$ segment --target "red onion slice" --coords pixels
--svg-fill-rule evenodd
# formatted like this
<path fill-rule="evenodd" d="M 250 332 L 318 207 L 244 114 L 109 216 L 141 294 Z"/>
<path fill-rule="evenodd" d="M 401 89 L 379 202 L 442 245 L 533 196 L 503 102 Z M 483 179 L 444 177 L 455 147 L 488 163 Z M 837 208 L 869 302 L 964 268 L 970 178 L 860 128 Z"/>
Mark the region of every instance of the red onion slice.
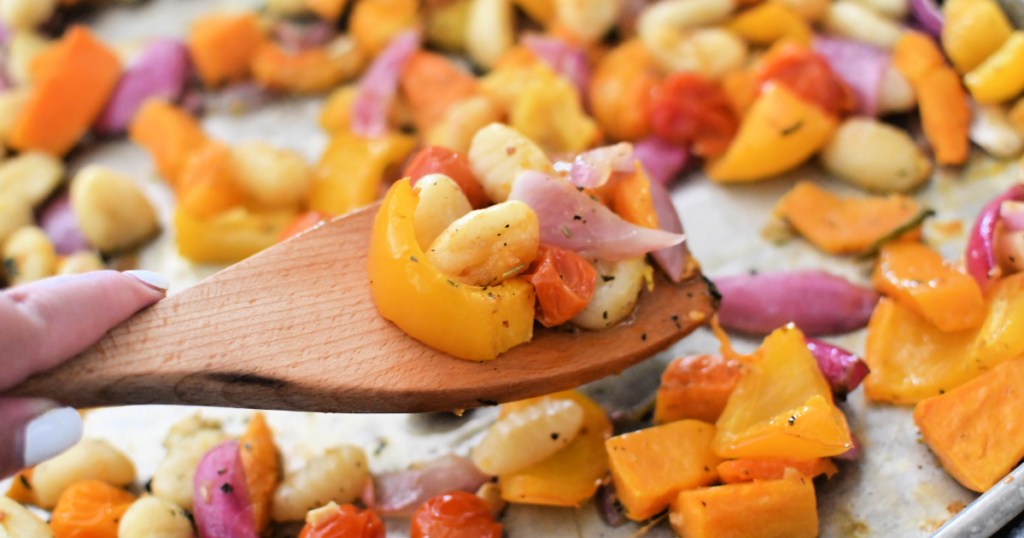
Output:
<path fill-rule="evenodd" d="M 837 460 L 850 461 L 856 461 L 860 459 L 863 451 L 863 444 L 855 434 L 851 431 L 851 440 L 853 445 L 850 449 L 843 453 L 832 457 Z"/>
<path fill-rule="evenodd" d="M 194 485 L 194 505 L 193 512 L 197 529 L 203 538 L 257 538 L 257 534 L 248 495 L 244 470 L 237 440 L 231 440 L 217 445 L 204 455 L 195 472 Z"/>
<path fill-rule="evenodd" d="M 76 216 L 71 205 L 68 193 L 64 192 L 52 199 L 41 211 L 38 218 L 39 224 L 55 247 L 58 254 L 67 256 L 81 251 L 93 249 L 82 233 Z"/>
<path fill-rule="evenodd" d="M 1024 200 L 1024 185 L 1015 184 L 1002 194 L 989 201 L 980 212 L 969 236 L 965 254 L 965 263 L 967 271 L 979 284 L 983 290 L 987 288 L 988 282 L 992 277 L 997 266 L 994 250 L 994 236 L 997 225 L 1000 220 L 1000 209 L 1004 201 L 1013 200 Z"/>
<path fill-rule="evenodd" d="M 635 143 L 633 149 L 634 157 L 639 160 L 650 178 L 654 181 L 664 186 L 668 186 L 684 170 L 691 160 L 689 149 L 684 146 L 669 143 L 655 136 L 651 136 Z"/>
<path fill-rule="evenodd" d="M 833 37 L 816 36 L 813 41 L 814 51 L 821 55 L 829 64 L 833 71 L 853 89 L 857 96 L 859 112 L 869 116 L 876 116 L 880 88 L 886 70 L 890 62 L 889 53 L 861 42 Z"/>
<path fill-rule="evenodd" d="M 363 502 L 385 517 L 410 517 L 422 503 L 439 494 L 451 491 L 461 491 L 474 492 L 489 480 L 488 476 L 479 471 L 468 458 L 449 454 L 407 470 L 380 474 L 374 477 L 372 486 L 364 494 Z"/>
<path fill-rule="evenodd" d="M 650 190 L 655 211 L 657 215 L 660 229 L 675 234 L 684 234 L 682 223 L 675 206 L 672 201 L 669 193 L 661 184 L 651 181 Z M 689 252 L 685 242 L 667 248 L 651 252 L 652 257 L 670 280 L 677 283 L 681 282 L 686 275 L 689 258 Z"/>
<path fill-rule="evenodd" d="M 622 506 L 618 498 L 616 489 L 613 482 L 609 481 L 600 486 L 595 496 L 595 505 L 601 518 L 608 526 L 617 527 L 624 525 L 627 521 L 623 511 Z"/>
<path fill-rule="evenodd" d="M 533 34 L 527 34 L 522 39 L 522 44 L 536 55 L 555 72 L 567 78 L 579 91 L 581 98 L 585 98 L 590 78 L 590 70 L 585 53 L 581 48 L 571 45 L 560 39 Z"/>
<path fill-rule="evenodd" d="M 1005 200 L 1000 205 L 999 216 L 1003 223 L 1004 227 L 1007 231 L 1017 231 L 1024 230 L 1024 201 L 1014 200 Z"/>
<path fill-rule="evenodd" d="M 831 386 L 833 394 L 839 399 L 843 399 L 860 384 L 869 372 L 867 364 L 858 356 L 840 347 L 812 338 L 806 338 L 807 347 L 818 362 L 819 368 Z"/>
<path fill-rule="evenodd" d="M 363 137 L 374 138 L 384 135 L 388 129 L 388 116 L 395 95 L 398 89 L 401 72 L 407 61 L 420 47 L 420 37 L 418 32 L 411 30 L 402 33 L 392 39 L 386 48 L 373 60 L 360 83 L 353 105 L 352 132 Z"/>
<path fill-rule="evenodd" d="M 593 149 L 578 155 L 569 167 L 569 180 L 578 187 L 589 188 L 595 188 L 604 185 L 614 172 L 629 173 L 634 171 L 633 147 L 630 143 L 622 142 L 617 144 Z"/>
<path fill-rule="evenodd" d="M 124 73 L 117 85 L 105 108 L 94 124 L 95 131 L 101 134 L 118 134 L 124 132 L 142 103 L 149 98 L 160 98 L 175 102 L 182 96 L 190 70 L 188 50 L 182 42 L 170 39 L 164 39 L 151 44 Z"/>
<path fill-rule="evenodd" d="M 787 272 L 772 272 L 731 276 L 714 279 L 715 284 L 722 297 L 719 313 L 719 322 L 727 329 L 749 334 L 764 335 L 791 322 L 800 328 L 806 335 L 813 336 L 843 333 L 865 327 L 879 297 L 874 290 L 853 284 L 840 277 L 818 270 L 799 270 Z"/>
<path fill-rule="evenodd" d="M 320 47 L 330 42 L 336 34 L 334 26 L 319 19 L 309 22 L 297 22 L 289 20 L 279 20 L 274 23 L 271 30 L 276 41 L 286 50 L 295 52 Z"/>
<path fill-rule="evenodd" d="M 935 0 L 910 0 L 911 13 L 925 31 L 935 38 L 940 38 L 944 22 L 941 9 Z"/>
<path fill-rule="evenodd" d="M 570 182 L 535 171 L 526 171 L 519 174 L 513 185 L 509 199 L 523 201 L 535 211 L 540 221 L 541 242 L 575 251 L 585 257 L 614 261 L 632 258 L 682 243 L 686 239 L 683 235 L 638 226 L 628 223 L 599 202 L 574 187 Z"/>

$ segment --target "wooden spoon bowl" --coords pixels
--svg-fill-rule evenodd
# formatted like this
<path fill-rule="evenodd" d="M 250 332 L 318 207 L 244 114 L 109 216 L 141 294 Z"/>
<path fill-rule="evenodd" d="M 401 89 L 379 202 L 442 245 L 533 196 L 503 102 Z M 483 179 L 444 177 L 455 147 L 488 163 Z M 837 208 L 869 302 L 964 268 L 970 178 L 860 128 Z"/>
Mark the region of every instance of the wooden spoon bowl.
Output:
<path fill-rule="evenodd" d="M 179 404 L 334 412 L 405 412 L 448 411 L 510 401 L 570 388 L 618 372 L 671 345 L 709 319 L 717 300 L 694 264 L 690 276 L 678 285 L 659 277 L 653 293 L 644 293 L 631 321 L 597 332 L 557 329 L 535 331 L 534 341 L 511 349 L 493 361 L 474 362 L 457 359 L 419 343 L 379 316 L 370 296 L 366 263 L 372 224 L 378 204 L 322 225 L 232 266 L 134 316 L 81 355 L 58 368 L 30 378 L 6 395 L 49 397 L 77 407 L 135 404 Z"/>

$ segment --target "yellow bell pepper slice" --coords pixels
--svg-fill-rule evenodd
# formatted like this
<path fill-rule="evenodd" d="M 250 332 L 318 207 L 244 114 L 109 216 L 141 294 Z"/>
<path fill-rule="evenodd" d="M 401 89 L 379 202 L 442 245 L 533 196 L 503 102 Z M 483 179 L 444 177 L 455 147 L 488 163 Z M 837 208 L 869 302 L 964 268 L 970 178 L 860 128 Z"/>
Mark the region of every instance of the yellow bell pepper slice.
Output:
<path fill-rule="evenodd" d="M 770 333 L 752 357 L 716 424 L 716 434 L 713 447 L 717 455 L 726 458 L 765 458 L 780 457 L 800 459 L 834 456 L 845 452 L 853 446 L 845 416 L 834 404 L 830 387 L 806 345 L 804 335 L 791 325 Z"/>
<path fill-rule="evenodd" d="M 752 105 L 744 118 L 737 135 L 725 155 L 710 164 L 707 175 L 718 182 L 735 182 L 754 181 L 771 177 L 796 167 L 808 159 L 828 142 L 837 127 L 837 120 L 827 114 L 819 107 L 800 98 L 780 84 L 769 84 Z"/>
<path fill-rule="evenodd" d="M 938 253 L 919 243 L 888 243 L 881 250 L 876 268 L 872 276 L 872 284 L 881 292 L 892 297 L 921 316 L 941 330 L 947 332 L 962 331 L 980 326 L 985 317 L 984 299 L 980 286 L 973 278 L 946 263 Z"/>
<path fill-rule="evenodd" d="M 583 425 L 578 436 L 566 446 L 550 457 L 525 469 L 499 476 L 502 498 L 511 503 L 572 507 L 576 507 L 593 496 L 609 468 L 605 442 L 612 434 L 612 425 L 604 410 L 591 399 L 576 391 L 569 391 L 503 405 L 501 409 L 502 416 L 508 413 L 538 402 L 543 399 L 570 399 L 581 405 L 584 411 Z"/>
<path fill-rule="evenodd" d="M 1024 31 L 1017 31 L 1012 34 L 998 50 L 977 67 L 964 76 L 964 82 L 971 94 L 980 104 L 992 104 L 1001 103 L 1019 95 L 1024 88 Z"/>
<path fill-rule="evenodd" d="M 995 0 L 949 0 L 943 5 L 944 19 L 941 35 L 942 47 L 959 73 L 967 73 L 979 65 L 999 48 L 1011 36 L 1012 26 Z"/>
<path fill-rule="evenodd" d="M 511 278 L 497 286 L 477 287 L 456 282 L 431 265 L 416 239 L 413 216 L 418 199 L 407 178 L 397 182 L 390 188 L 374 221 L 369 257 L 370 292 L 381 316 L 393 322 L 407 334 L 429 346 L 459 358 L 471 360 L 488 360 L 517 345 L 532 340 L 535 296 L 532 285 L 523 278 Z"/>
<path fill-rule="evenodd" d="M 733 31 L 751 44 L 765 46 L 770 45 L 782 38 L 805 45 L 810 45 L 813 32 L 808 24 L 793 11 L 784 5 L 777 3 L 763 3 L 740 13 L 731 22 L 727 24 L 727 28 Z"/>
<path fill-rule="evenodd" d="M 235 263 L 275 244 L 281 231 L 293 221 L 296 215 L 295 211 L 252 212 L 243 207 L 237 207 L 208 218 L 200 218 L 179 207 L 174 213 L 175 238 L 180 255 L 194 262 L 205 263 Z"/>
<path fill-rule="evenodd" d="M 871 400 L 902 404 L 911 404 L 952 390 L 1005 360 L 1024 354 L 1024 274 L 1019 273 L 996 281 L 989 291 L 986 301 L 986 319 L 979 328 L 955 332 L 943 332 L 913 311 L 889 299 L 880 301 L 870 320 L 864 358 L 871 370 L 864 382 L 865 394 Z"/>
<path fill-rule="evenodd" d="M 315 170 L 315 177 L 310 196 L 309 209 L 332 215 L 340 215 L 371 203 L 378 198 L 384 175 L 389 167 L 399 163 L 416 147 L 415 139 L 407 135 L 392 132 L 381 137 L 369 139 L 347 132 L 336 132 L 332 138 Z"/>

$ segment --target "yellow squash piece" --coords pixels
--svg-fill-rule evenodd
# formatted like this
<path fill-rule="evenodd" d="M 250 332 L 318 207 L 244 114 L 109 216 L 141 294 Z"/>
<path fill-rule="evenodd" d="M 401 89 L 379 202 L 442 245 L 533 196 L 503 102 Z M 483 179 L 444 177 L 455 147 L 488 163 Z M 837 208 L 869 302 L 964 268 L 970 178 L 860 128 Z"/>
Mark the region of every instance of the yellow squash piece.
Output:
<path fill-rule="evenodd" d="M 670 522 L 677 535 L 686 538 L 756 538 L 764 537 L 809 538 L 818 536 L 818 519 L 813 481 L 794 472 L 779 480 L 757 481 L 684 491 L 679 494 L 672 507 L 670 514 Z"/>
<path fill-rule="evenodd" d="M 552 456 L 525 469 L 499 476 L 502 498 L 511 503 L 533 504 L 553 506 L 576 507 L 593 496 L 609 468 L 605 442 L 612 435 L 612 426 L 604 410 L 591 399 L 576 391 L 569 391 L 502 405 L 501 411 L 503 415 L 536 403 L 543 399 L 570 399 L 581 405 L 584 411 L 583 426 L 575 439 Z"/>
<path fill-rule="evenodd" d="M 981 288 L 973 278 L 946 263 L 939 254 L 926 246 L 916 243 L 901 242 L 889 244 L 882 248 L 872 279 L 873 285 L 881 292 L 892 297 L 924 318 L 941 330 L 947 332 L 967 330 L 980 326 L 985 316 L 985 306 Z"/>
<path fill-rule="evenodd" d="M 389 167 L 399 164 L 416 146 L 415 139 L 405 134 L 390 133 L 378 138 L 368 139 L 346 132 L 337 132 L 332 138 L 315 170 L 315 177 L 310 196 L 309 209 L 332 215 L 340 215 L 369 204 L 378 198 L 385 173 Z"/>
<path fill-rule="evenodd" d="M 174 222 L 178 252 L 184 257 L 194 262 L 205 263 L 235 263 L 275 244 L 278 236 L 295 218 L 296 213 L 291 211 L 264 212 L 258 213 L 250 211 L 243 207 L 236 207 L 207 219 L 197 217 L 179 208 L 175 211 Z"/>
<path fill-rule="evenodd" d="M 787 221 L 798 233 L 820 249 L 831 254 L 858 254 L 866 251 L 883 239 L 906 227 L 920 216 L 921 210 L 912 198 L 895 194 L 887 196 L 840 198 L 811 182 L 801 181 L 780 199 L 776 207 L 776 213 Z M 917 236 L 917 231 L 909 231 L 900 238 L 913 238 Z"/>
<path fill-rule="evenodd" d="M 988 57 L 985 61 L 965 75 L 964 82 L 970 92 L 977 102 L 984 104 L 998 104 L 1018 96 L 1024 88 L 1024 31 L 1017 31 L 1012 34 L 995 53 Z"/>
<path fill-rule="evenodd" d="M 649 518 L 666 508 L 680 491 L 710 485 L 717 480 L 716 467 L 722 460 L 711 451 L 711 444 L 716 429 L 710 424 L 695 420 L 682 420 L 621 435 L 609 439 L 606 444 L 616 491 L 629 519 L 639 521 Z"/>
<path fill-rule="evenodd" d="M 961 73 L 966 73 L 979 65 L 998 49 L 1011 35 L 1012 27 L 1006 16 L 995 0 L 948 0 L 943 6 L 944 18 L 941 39 L 943 48 L 957 70 Z"/>
<path fill-rule="evenodd" d="M 798 15 L 788 7 L 780 3 L 762 3 L 738 14 L 726 27 L 750 43 L 763 46 L 768 46 L 783 38 L 787 40 L 805 45 L 810 45 L 813 33 L 809 25 Z"/>
<path fill-rule="evenodd" d="M 740 126 L 738 133 L 724 156 L 712 162 L 708 169 L 708 175 L 718 182 L 739 182 L 765 179 L 789 170 L 803 163 L 827 143 L 837 127 L 837 120 L 827 114 L 819 107 L 800 98 L 780 84 L 768 84 L 751 106 Z"/>
<path fill-rule="evenodd" d="M 724 458 L 781 458 L 808 459 L 842 454 L 853 446 L 845 416 L 834 404 L 830 387 L 806 345 L 804 335 L 791 325 L 770 333 L 754 354 L 716 424 L 716 434 L 713 446 L 715 453 Z"/>
<path fill-rule="evenodd" d="M 527 342 L 532 338 L 535 294 L 532 285 L 522 277 L 511 278 L 499 285 L 486 288 L 457 283 L 430 264 L 416 239 L 413 216 L 418 200 L 407 178 L 401 179 L 390 188 L 375 219 L 369 255 L 369 271 L 371 295 L 382 317 L 393 322 L 408 335 L 434 348 L 459 358 L 474 360 L 489 360 L 516 345 Z"/>
<path fill-rule="evenodd" d="M 943 332 L 909 309 L 889 299 L 882 299 L 876 307 L 869 324 L 864 358 L 871 370 L 864 382 L 865 393 L 870 400 L 902 404 L 909 404 L 950 391 L 1000 363 L 1024 353 L 1024 275 L 1020 273 L 995 281 L 986 298 L 986 318 L 981 327 L 967 331 Z"/>
<path fill-rule="evenodd" d="M 938 457 L 946 471 L 965 487 L 977 492 L 984 492 L 1005 476 L 1024 456 L 1024 415 L 1020 412 L 1024 407 L 1024 357 L 999 364 L 992 370 L 945 394 L 922 401 L 915 407 L 914 418 L 926 443 Z"/>

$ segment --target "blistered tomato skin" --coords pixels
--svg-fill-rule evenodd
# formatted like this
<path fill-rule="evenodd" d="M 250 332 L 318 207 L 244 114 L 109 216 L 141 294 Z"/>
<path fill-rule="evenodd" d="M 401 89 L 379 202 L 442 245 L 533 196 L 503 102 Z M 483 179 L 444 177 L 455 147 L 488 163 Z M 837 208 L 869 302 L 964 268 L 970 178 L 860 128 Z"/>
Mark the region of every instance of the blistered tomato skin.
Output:
<path fill-rule="evenodd" d="M 475 210 L 489 205 L 490 201 L 485 194 L 481 185 L 472 172 L 466 157 L 450 149 L 438 146 L 429 146 L 421 149 L 411 157 L 403 172 L 403 176 L 409 178 L 413 187 L 419 179 L 429 174 L 438 173 L 448 176 L 457 183 Z"/>
<path fill-rule="evenodd" d="M 411 538 L 502 538 L 502 525 L 494 521 L 486 503 L 475 495 L 465 492 L 453 492 L 436 496 L 421 505 L 412 518 Z"/>
<path fill-rule="evenodd" d="M 385 528 L 381 520 L 373 510 L 368 509 L 361 512 L 354 506 L 350 504 L 339 506 L 334 506 L 331 512 L 315 521 L 307 521 L 298 538 L 386 538 Z"/>
<path fill-rule="evenodd" d="M 429 346 L 456 357 L 471 360 L 488 360 L 517 345 L 531 340 L 533 332 L 535 293 L 528 281 L 520 277 L 511 278 L 496 286 L 480 287 L 456 282 L 431 264 L 416 238 L 413 214 L 419 199 L 407 179 L 395 183 L 388 192 L 375 219 L 368 260 L 371 295 L 382 317 L 393 322 L 407 334 Z"/>
<path fill-rule="evenodd" d="M 823 57 L 799 45 L 788 45 L 770 54 L 757 66 L 756 73 L 758 87 L 773 81 L 784 85 L 799 97 L 818 106 L 829 115 L 839 115 L 856 109 L 856 101 L 852 91 L 832 70 Z"/>
<path fill-rule="evenodd" d="M 738 129 L 739 123 L 724 91 L 715 83 L 693 73 L 679 73 L 672 75 L 653 88 L 649 105 L 649 116 L 654 133 L 663 140 L 678 144 L 692 144 L 695 153 L 704 157 L 714 157 L 724 153 Z"/>

